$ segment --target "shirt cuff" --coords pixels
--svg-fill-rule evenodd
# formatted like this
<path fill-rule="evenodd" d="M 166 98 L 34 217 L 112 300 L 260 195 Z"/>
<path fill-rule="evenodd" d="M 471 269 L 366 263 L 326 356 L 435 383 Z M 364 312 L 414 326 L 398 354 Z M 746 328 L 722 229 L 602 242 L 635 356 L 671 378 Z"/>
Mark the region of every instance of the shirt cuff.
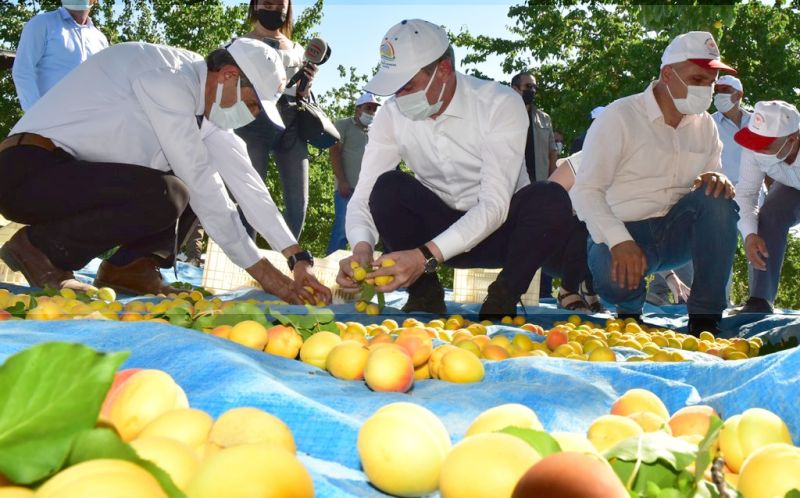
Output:
<path fill-rule="evenodd" d="M 465 252 L 464 249 L 464 244 L 459 234 L 452 230 L 448 229 L 433 239 L 433 243 L 438 247 L 442 254 L 444 261 L 447 261 L 456 256 Z"/>
<path fill-rule="evenodd" d="M 756 216 L 742 216 L 739 223 L 739 228 L 744 242 L 747 238 L 750 234 L 758 234 L 758 221 Z"/>
<path fill-rule="evenodd" d="M 351 228 L 347 234 L 348 241 L 350 244 L 351 248 L 355 248 L 356 244 L 360 242 L 366 242 L 374 249 L 377 241 L 374 238 L 371 230 L 365 227 L 355 227 Z"/>
<path fill-rule="evenodd" d="M 618 244 L 626 241 L 633 240 L 633 238 L 625 227 L 623 223 L 603 230 L 604 236 L 609 250 Z"/>
<path fill-rule="evenodd" d="M 233 263 L 243 269 L 247 269 L 257 263 L 262 258 L 255 243 L 248 237 L 243 241 L 221 246 L 226 255 L 230 258 Z"/>

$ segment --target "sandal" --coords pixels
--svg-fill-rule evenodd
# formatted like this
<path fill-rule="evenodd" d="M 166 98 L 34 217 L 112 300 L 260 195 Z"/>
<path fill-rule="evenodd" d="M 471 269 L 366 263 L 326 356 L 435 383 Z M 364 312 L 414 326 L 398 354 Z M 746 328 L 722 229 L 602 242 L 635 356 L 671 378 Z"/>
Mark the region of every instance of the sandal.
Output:
<path fill-rule="evenodd" d="M 588 306 L 592 313 L 608 313 L 608 310 L 604 308 L 602 304 L 598 295 L 592 291 L 589 290 L 586 281 L 583 281 L 580 286 L 580 293 L 584 301 Z"/>
<path fill-rule="evenodd" d="M 558 289 L 557 300 L 558 308 L 574 311 L 587 313 L 590 312 L 590 308 L 581 296 L 580 294 L 561 288 Z"/>

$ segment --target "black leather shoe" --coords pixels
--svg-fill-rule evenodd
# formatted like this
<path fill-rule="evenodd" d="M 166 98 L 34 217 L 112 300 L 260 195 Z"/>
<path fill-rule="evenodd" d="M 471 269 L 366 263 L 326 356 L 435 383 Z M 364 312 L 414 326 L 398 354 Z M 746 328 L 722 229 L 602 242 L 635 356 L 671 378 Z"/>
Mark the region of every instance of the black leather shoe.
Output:
<path fill-rule="evenodd" d="M 721 314 L 690 314 L 687 330 L 687 334 L 698 337 L 702 331 L 707 331 L 711 333 L 716 337 L 720 334 L 719 324 L 722 316 Z"/>
<path fill-rule="evenodd" d="M 436 274 L 424 274 L 408 288 L 409 297 L 406 303 L 401 310 L 408 313 L 422 312 L 443 315 L 447 312 L 444 296 L 444 290 Z"/>
<path fill-rule="evenodd" d="M 769 314 L 775 313 L 774 312 L 773 306 L 766 300 L 762 298 L 754 297 L 750 297 L 738 312 L 739 313 Z"/>
<path fill-rule="evenodd" d="M 479 320 L 499 321 L 506 316 L 515 317 L 517 314 L 517 304 L 520 299 L 520 295 L 515 295 L 510 292 L 502 282 L 496 281 L 489 286 L 487 295 L 481 307 L 479 314 Z"/>

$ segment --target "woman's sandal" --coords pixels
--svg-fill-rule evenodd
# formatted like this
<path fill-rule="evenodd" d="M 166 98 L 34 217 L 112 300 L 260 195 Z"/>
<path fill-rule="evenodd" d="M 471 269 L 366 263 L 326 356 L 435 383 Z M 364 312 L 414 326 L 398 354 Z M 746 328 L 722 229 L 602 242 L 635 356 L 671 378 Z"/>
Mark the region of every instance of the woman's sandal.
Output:
<path fill-rule="evenodd" d="M 559 308 L 579 312 L 590 312 L 590 308 L 581 296 L 580 294 L 561 288 L 560 287 L 557 296 L 557 303 Z"/>
<path fill-rule="evenodd" d="M 595 293 L 589 291 L 588 287 L 585 281 L 580 284 L 580 293 L 584 301 L 587 305 L 589 309 L 592 313 L 606 313 L 609 311 L 604 308 L 601 302 L 599 296 Z"/>

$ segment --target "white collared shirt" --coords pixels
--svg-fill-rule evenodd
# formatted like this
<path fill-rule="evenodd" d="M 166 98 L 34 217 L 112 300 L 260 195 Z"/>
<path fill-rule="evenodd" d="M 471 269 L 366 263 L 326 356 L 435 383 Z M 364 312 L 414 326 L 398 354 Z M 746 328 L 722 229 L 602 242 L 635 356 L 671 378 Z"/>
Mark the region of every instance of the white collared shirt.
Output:
<path fill-rule="evenodd" d="M 739 181 L 736 186 L 736 200 L 740 209 L 740 218 L 738 226 L 744 240 L 751 234 L 758 234 L 759 195 L 762 192 L 765 176 L 769 177 L 785 186 L 800 190 L 800 153 L 792 165 L 776 159 L 774 163 L 766 167 L 762 167 L 756 162 L 753 150 L 743 149 L 741 160 L 741 173 Z"/>
<path fill-rule="evenodd" d="M 684 116 L 676 129 L 666 124 L 653 92 L 654 82 L 642 93 L 626 97 L 612 103 L 591 125 L 584 144 L 581 166 L 574 185 L 569 193 L 578 217 L 585 222 L 594 242 L 607 244 L 609 248 L 632 238 L 623 223 L 664 216 L 677 201 L 689 192 L 697 176 L 705 172 L 720 171 L 721 144 L 715 124 L 708 112 Z"/>
<path fill-rule="evenodd" d="M 740 127 L 719 111 L 715 112 L 712 116 L 718 130 L 719 137 L 723 145 L 721 161 L 723 172 L 734 185 L 739 181 L 740 169 L 740 161 L 743 148 L 734 140 L 734 135 L 741 129 L 747 127 L 751 116 L 751 113 L 741 108 L 742 115 Z"/>
<path fill-rule="evenodd" d="M 25 24 L 20 38 L 12 71 L 13 78 L 22 110 L 28 111 L 39 98 L 47 92 L 72 70 L 89 57 L 108 47 L 108 42 L 104 34 L 96 28 L 89 17 L 85 25 L 78 24 L 66 8 L 61 7 L 56 10 L 37 14 Z"/>
<path fill-rule="evenodd" d="M 470 250 L 498 228 L 506 220 L 512 195 L 529 182 L 524 167 L 524 151 L 528 122 L 527 113 L 519 95 L 511 89 L 494 82 L 456 73 L 456 90 L 453 98 L 443 113 L 435 119 L 413 121 L 401 114 L 394 97 L 385 102 L 370 128 L 370 137 L 364 155 L 359 181 L 347 208 L 346 231 L 351 246 L 364 241 L 374 247 L 379 237 L 368 205 L 371 192 L 378 177 L 395 168 L 401 161 L 416 174 L 416 179 L 433 192 L 450 208 L 467 212 L 458 221 L 433 239 L 446 260 Z"/>
<path fill-rule="evenodd" d="M 10 133 L 31 132 L 47 137 L 79 160 L 98 162 L 135 164 L 166 172 L 171 171 L 186 184 L 190 193 L 190 205 L 211 237 L 219 244 L 234 263 L 246 269 L 259 260 L 257 248 L 247 235 L 222 180 L 236 196 L 248 219 L 270 242 L 274 250 L 282 250 L 295 242 L 268 196 L 263 182 L 252 169 L 244 146 L 231 132 L 220 130 L 208 122 L 198 128 L 197 116 L 204 114 L 205 102 L 206 64 L 201 56 L 186 50 L 143 43 L 125 43 L 110 47 L 86 61 L 49 92 L 16 124 Z"/>

